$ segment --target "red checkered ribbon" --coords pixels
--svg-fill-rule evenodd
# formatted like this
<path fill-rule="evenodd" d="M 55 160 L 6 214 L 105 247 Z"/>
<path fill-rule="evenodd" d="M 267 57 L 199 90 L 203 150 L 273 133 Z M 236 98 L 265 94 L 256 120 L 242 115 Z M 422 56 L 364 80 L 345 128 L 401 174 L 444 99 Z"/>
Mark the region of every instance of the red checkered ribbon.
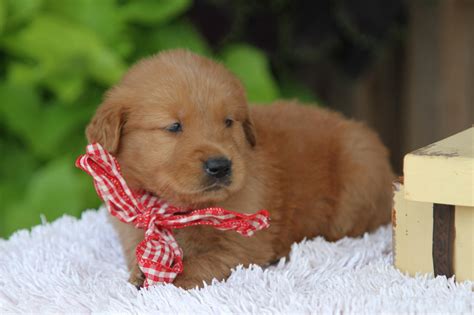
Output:
<path fill-rule="evenodd" d="M 93 177 L 95 188 L 100 197 L 105 203 L 110 213 L 123 222 L 132 224 L 136 227 L 145 230 L 145 239 L 136 247 L 136 255 L 138 264 L 145 276 L 144 287 L 159 283 L 172 282 L 183 269 L 182 259 L 183 255 L 182 249 L 178 246 L 171 229 L 181 228 L 197 225 L 208 225 L 221 230 L 234 230 L 244 236 L 252 236 L 254 232 L 269 226 L 269 216 L 267 210 L 261 210 L 254 214 L 248 215 L 235 212 L 216 207 L 189 211 L 183 214 L 183 210 L 168 204 L 158 197 L 145 192 L 132 192 L 121 175 L 119 164 L 114 157 L 107 152 L 101 145 L 96 143 L 88 145 L 86 149 L 86 154 L 79 157 L 76 162 L 76 166 L 89 174 Z"/>

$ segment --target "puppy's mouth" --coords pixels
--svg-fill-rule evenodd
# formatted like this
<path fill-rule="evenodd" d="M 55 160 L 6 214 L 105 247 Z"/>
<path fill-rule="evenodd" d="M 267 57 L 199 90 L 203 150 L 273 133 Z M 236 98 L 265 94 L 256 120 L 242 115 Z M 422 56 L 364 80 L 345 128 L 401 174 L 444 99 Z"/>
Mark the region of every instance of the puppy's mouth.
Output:
<path fill-rule="evenodd" d="M 206 198 L 211 198 L 211 199 L 220 194 L 221 190 L 226 195 L 226 188 L 231 185 L 232 181 L 230 179 L 223 181 L 224 180 L 215 181 L 211 183 L 207 183 L 207 185 L 199 190 L 197 193 L 202 196 L 200 197 L 205 199 L 200 202 L 194 203 L 192 202 L 185 207 L 180 208 L 179 211 L 174 213 L 176 215 L 187 215 L 192 211 L 197 208 L 207 207 L 205 202 L 201 202 L 208 199 Z"/>
<path fill-rule="evenodd" d="M 167 185 L 143 188 L 144 189 L 161 197 L 168 201 L 174 206 L 179 208 L 179 214 L 186 214 L 189 209 L 193 209 L 207 207 L 212 205 L 219 201 L 223 200 L 233 193 L 235 183 L 231 175 L 220 178 L 211 178 L 202 176 L 192 187 L 187 187 L 183 185 L 176 185 L 176 182 L 171 182 Z"/>
<path fill-rule="evenodd" d="M 211 192 L 218 191 L 227 187 L 231 185 L 232 184 L 232 180 L 229 178 L 222 178 L 224 179 L 215 180 L 209 183 L 209 181 L 207 181 L 206 185 L 203 189 L 202 191 L 205 192 Z"/>

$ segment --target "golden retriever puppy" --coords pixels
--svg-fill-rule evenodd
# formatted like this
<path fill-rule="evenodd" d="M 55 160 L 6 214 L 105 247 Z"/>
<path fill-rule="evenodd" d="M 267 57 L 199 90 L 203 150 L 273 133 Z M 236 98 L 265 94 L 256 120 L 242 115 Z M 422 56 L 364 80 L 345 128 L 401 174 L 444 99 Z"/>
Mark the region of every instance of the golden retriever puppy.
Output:
<path fill-rule="evenodd" d="M 174 284 L 184 288 L 199 286 L 215 278 L 221 280 L 229 276 L 232 268 L 240 264 L 247 265 L 252 263 L 265 265 L 288 254 L 292 243 L 320 235 L 331 241 L 347 236 L 357 236 L 389 222 L 392 203 L 392 173 L 385 148 L 375 133 L 360 123 L 344 119 L 341 115 L 322 108 L 301 105 L 294 101 L 279 101 L 267 106 L 249 107 L 243 86 L 235 76 L 220 64 L 184 50 L 170 50 L 145 59 L 134 65 L 118 84 L 107 93 L 86 131 L 89 142 L 97 142 L 117 157 L 126 180 L 132 189 L 144 189 L 162 197 L 177 206 L 198 208 L 216 206 L 244 213 L 250 213 L 267 208 L 271 217 L 270 228 L 256 233 L 253 237 L 247 238 L 231 231 L 226 232 L 203 226 L 191 227 L 175 231 L 176 239 L 184 251 L 184 272 L 176 278 Z M 131 273 L 130 282 L 141 286 L 143 278 L 135 259 L 135 247 L 143 238 L 143 231 L 113 219 L 121 240 Z"/>

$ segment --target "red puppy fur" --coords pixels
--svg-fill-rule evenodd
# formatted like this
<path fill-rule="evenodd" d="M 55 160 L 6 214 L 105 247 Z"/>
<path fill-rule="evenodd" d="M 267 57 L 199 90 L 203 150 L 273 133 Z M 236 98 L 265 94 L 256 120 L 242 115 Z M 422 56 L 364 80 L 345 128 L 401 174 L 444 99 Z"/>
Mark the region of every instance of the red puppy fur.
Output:
<path fill-rule="evenodd" d="M 107 93 L 86 131 L 89 142 L 98 142 L 117 157 L 126 180 L 132 189 L 144 189 L 161 196 L 174 205 L 198 208 L 215 205 L 247 214 L 265 208 L 271 213 L 271 227 L 247 239 L 234 232 L 223 232 L 207 227 L 192 227 L 175 231 L 176 239 L 184 251 L 184 272 L 175 279 L 175 285 L 185 288 L 199 286 L 215 278 L 222 280 L 229 276 L 232 268 L 240 264 L 247 265 L 252 263 L 265 265 L 288 254 L 292 243 L 320 235 L 331 241 L 347 236 L 357 236 L 389 222 L 392 203 L 391 181 L 394 177 L 389 164 L 387 151 L 375 133 L 360 123 L 344 119 L 340 114 L 313 106 L 305 106 L 293 101 L 279 101 L 267 106 L 248 107 L 244 89 L 238 79 L 221 65 L 205 58 L 183 50 L 171 50 L 145 59 L 133 66 L 120 82 Z M 143 278 L 135 259 L 135 247 L 143 238 L 143 231 L 112 219 L 118 231 L 131 273 L 130 282 L 141 286 Z M 218 177 L 206 167 L 206 162 L 218 157 L 231 162 Z"/>

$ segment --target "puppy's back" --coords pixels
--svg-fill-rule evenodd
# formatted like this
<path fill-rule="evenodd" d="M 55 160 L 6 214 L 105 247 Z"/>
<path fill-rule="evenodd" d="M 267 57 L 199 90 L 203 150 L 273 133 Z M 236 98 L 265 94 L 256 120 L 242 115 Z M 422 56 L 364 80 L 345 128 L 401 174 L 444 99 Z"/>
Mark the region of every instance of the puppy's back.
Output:
<path fill-rule="evenodd" d="M 283 195 L 282 212 L 282 225 L 289 230 L 288 241 L 292 241 L 321 234 L 332 241 L 347 235 L 356 236 L 390 221 L 390 214 L 392 201 L 391 184 L 393 176 L 389 163 L 387 151 L 375 133 L 362 124 L 345 119 L 338 113 L 311 106 L 304 106 L 294 102 L 277 102 L 269 106 L 257 106 L 252 108 L 252 115 L 255 126 L 257 140 L 257 149 L 265 156 L 264 160 L 274 165 L 280 182 L 279 190 L 272 193 Z"/>

